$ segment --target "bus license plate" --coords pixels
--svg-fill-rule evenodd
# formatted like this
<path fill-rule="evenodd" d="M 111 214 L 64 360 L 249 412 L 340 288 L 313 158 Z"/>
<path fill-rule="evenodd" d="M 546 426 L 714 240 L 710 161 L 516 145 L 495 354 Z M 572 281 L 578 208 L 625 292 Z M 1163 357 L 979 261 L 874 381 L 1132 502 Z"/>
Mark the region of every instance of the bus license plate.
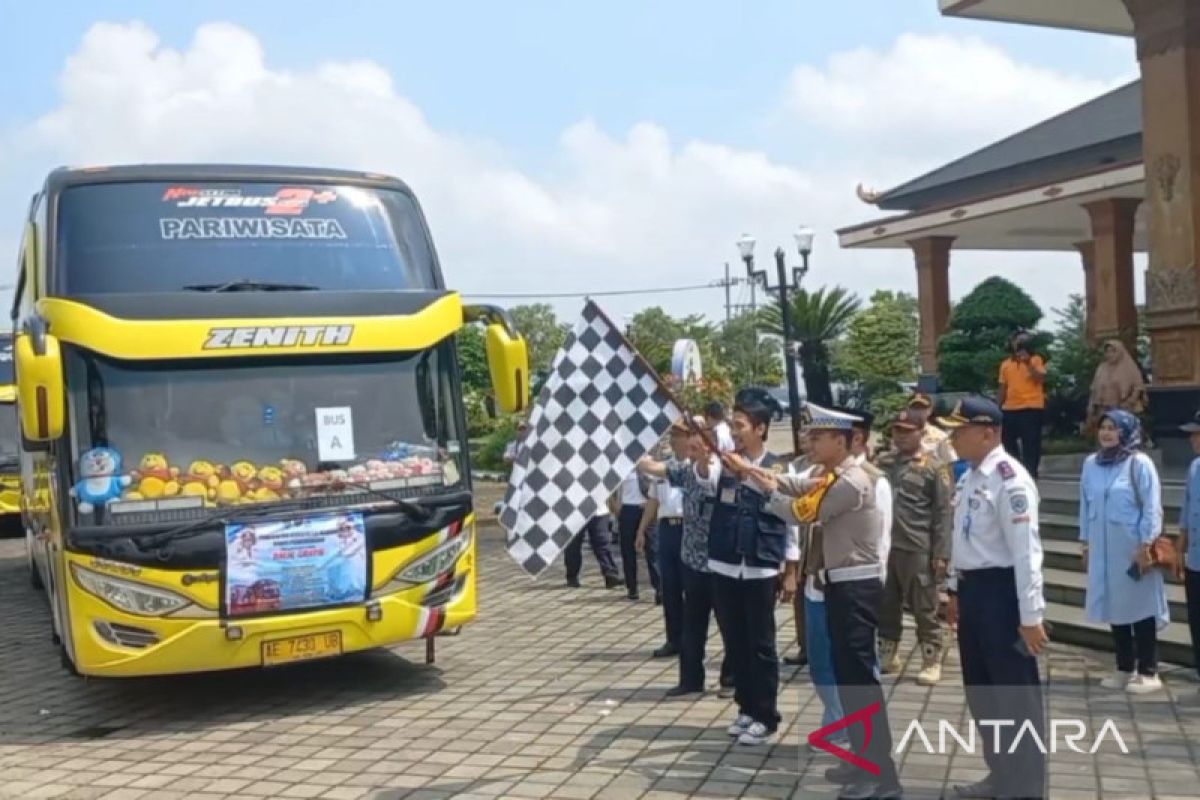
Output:
<path fill-rule="evenodd" d="M 264 666 L 269 666 L 321 658 L 338 655 L 342 653 L 342 639 L 340 630 L 283 639 L 265 641 L 262 646 L 262 661 Z"/>

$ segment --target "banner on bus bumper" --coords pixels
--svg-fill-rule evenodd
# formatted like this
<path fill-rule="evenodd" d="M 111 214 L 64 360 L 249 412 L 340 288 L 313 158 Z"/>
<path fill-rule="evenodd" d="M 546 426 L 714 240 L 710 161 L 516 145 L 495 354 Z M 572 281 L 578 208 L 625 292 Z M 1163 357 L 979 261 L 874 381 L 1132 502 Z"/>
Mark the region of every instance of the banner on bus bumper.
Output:
<path fill-rule="evenodd" d="M 230 616 L 266 613 L 365 601 L 368 579 L 365 523 L 361 514 L 341 514 L 311 518 L 264 523 L 241 523 L 227 525 L 225 530 L 226 556 L 225 607 Z"/>

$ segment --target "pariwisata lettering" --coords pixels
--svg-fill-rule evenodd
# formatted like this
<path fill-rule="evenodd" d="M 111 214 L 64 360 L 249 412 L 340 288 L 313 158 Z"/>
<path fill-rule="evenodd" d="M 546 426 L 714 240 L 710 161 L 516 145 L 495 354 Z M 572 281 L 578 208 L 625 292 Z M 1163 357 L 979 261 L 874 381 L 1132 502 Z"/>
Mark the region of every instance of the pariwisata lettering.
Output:
<path fill-rule="evenodd" d="M 346 239 L 348 235 L 336 219 L 230 218 L 172 218 L 160 219 L 161 238 L 168 240 L 215 239 Z"/>
<path fill-rule="evenodd" d="M 288 347 L 345 346 L 350 344 L 354 331 L 354 325 L 315 325 L 311 326 L 254 326 L 211 329 L 203 349 L 232 349 Z"/>

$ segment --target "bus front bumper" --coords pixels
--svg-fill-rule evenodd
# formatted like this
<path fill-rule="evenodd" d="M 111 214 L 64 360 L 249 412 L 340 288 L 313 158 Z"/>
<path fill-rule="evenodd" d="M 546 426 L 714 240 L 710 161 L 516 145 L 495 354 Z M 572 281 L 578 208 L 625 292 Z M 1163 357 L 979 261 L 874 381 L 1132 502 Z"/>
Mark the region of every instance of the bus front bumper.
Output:
<path fill-rule="evenodd" d="M 468 623 L 476 616 L 475 571 L 461 568 L 455 577 L 462 587 L 441 605 L 427 606 L 419 602 L 428 595 L 429 586 L 418 586 L 351 606 L 290 612 L 259 617 L 186 619 L 137 616 L 122 611 L 69 582 L 74 660 L 77 671 L 87 676 L 122 677 L 176 674 L 282 665 L 393 645 L 400 642 L 427 637 Z"/>

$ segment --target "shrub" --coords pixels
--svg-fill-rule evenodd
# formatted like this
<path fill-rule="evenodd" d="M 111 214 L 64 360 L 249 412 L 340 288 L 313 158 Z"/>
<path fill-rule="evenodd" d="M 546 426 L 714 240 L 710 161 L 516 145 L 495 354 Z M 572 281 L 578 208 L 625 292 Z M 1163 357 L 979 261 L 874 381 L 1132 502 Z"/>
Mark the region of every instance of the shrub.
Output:
<path fill-rule="evenodd" d="M 508 471 L 509 466 L 504 462 L 503 455 L 508 443 L 515 437 L 518 420 L 517 416 L 509 416 L 498 420 L 476 455 L 475 464 L 480 469 L 492 471 Z"/>

